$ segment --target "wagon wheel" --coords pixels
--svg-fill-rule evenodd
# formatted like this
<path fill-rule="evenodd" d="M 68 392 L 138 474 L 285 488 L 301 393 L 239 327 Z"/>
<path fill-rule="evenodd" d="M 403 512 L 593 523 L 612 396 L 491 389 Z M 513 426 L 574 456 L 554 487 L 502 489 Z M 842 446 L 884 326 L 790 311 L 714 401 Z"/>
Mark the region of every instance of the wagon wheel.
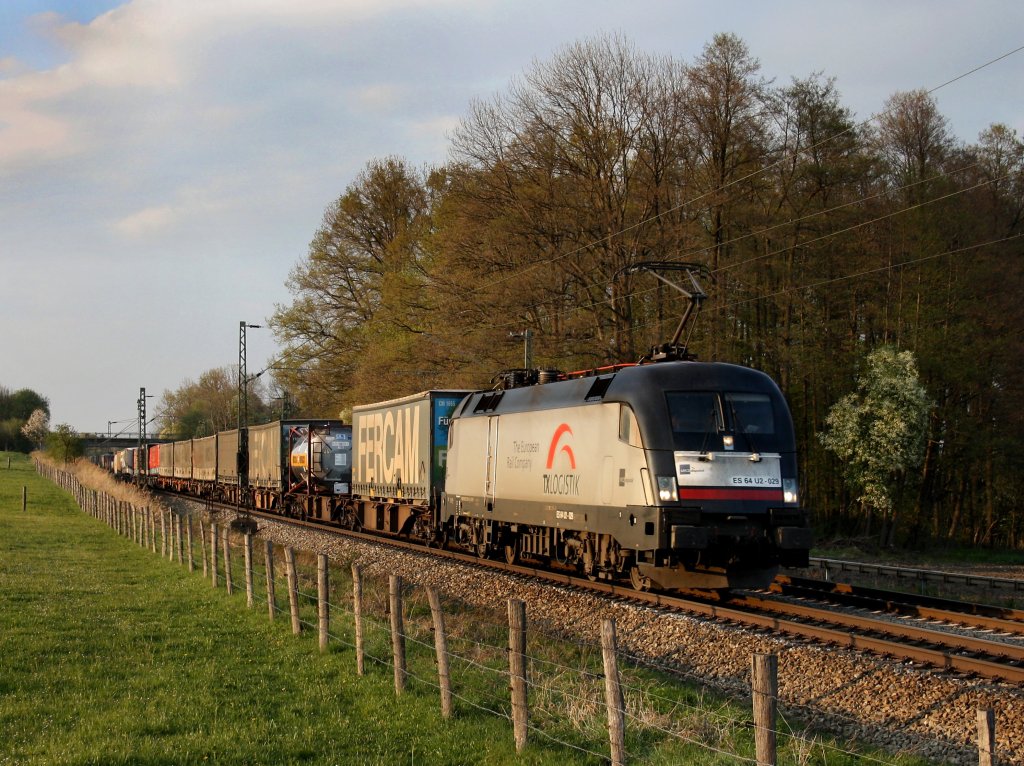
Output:
<path fill-rule="evenodd" d="M 641 574 L 639 568 L 633 565 L 630 570 L 630 583 L 635 590 L 642 592 L 650 590 L 652 583 L 651 579 Z"/>

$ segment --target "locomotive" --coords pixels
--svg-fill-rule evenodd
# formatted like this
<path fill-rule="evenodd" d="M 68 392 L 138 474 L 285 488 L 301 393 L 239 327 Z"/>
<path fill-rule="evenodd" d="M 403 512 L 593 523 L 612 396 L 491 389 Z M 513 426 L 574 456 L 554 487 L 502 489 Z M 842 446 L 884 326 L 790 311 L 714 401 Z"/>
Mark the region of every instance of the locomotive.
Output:
<path fill-rule="evenodd" d="M 694 291 L 679 290 L 692 300 L 673 338 L 639 362 L 577 373 L 529 370 L 506 371 L 491 391 L 433 390 L 390 401 L 354 407 L 351 427 L 336 421 L 282 421 L 251 427 L 243 439 L 238 429 L 150 449 L 147 455 L 128 450 L 114 457 L 114 469 L 163 488 L 261 510 L 467 550 L 477 555 L 572 569 L 592 579 L 627 580 L 637 589 L 714 589 L 767 585 L 781 566 L 806 567 L 812 539 L 808 513 L 799 502 L 796 446 L 790 411 L 777 385 L 764 373 L 734 364 L 698 362 L 678 342 L 687 319 L 704 298 L 694 275 L 695 264 L 657 264 L 686 271 Z"/>
<path fill-rule="evenodd" d="M 637 589 L 720 588 L 767 584 L 779 566 L 806 566 L 811 540 L 808 516 L 799 503 L 794 432 L 788 408 L 775 382 L 761 372 L 729 364 L 676 360 L 616 368 L 606 374 L 579 377 L 528 387 L 471 394 L 453 413 L 449 437 L 447 476 L 440 518 L 459 543 L 487 555 L 500 551 L 510 563 L 523 556 L 570 566 L 595 579 L 628 578 Z"/>

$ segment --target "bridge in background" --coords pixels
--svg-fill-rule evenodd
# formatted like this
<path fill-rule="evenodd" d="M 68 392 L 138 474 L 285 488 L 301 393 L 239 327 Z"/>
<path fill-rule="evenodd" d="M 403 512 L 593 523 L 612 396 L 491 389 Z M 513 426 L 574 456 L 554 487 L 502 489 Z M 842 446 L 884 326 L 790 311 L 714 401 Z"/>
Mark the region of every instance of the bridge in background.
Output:
<path fill-rule="evenodd" d="M 111 453 L 131 447 L 137 447 L 139 443 L 139 435 L 128 433 L 111 435 L 103 433 L 80 433 L 80 437 L 85 457 L 95 457 L 107 453 Z M 175 440 L 166 438 L 157 438 L 150 436 L 146 439 L 146 444 L 165 443 Z"/>

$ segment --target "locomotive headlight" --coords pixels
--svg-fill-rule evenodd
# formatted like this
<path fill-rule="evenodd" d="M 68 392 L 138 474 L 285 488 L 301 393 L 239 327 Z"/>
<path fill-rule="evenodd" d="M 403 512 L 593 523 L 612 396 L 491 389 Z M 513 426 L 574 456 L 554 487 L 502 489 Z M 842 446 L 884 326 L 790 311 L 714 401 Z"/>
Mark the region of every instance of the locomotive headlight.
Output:
<path fill-rule="evenodd" d="M 658 476 L 657 479 L 659 499 L 664 502 L 674 501 L 678 499 L 678 491 L 675 477 L 671 476 Z"/>
<path fill-rule="evenodd" d="M 723 435 L 723 446 L 725 450 L 734 450 L 734 435 Z"/>
<path fill-rule="evenodd" d="M 788 504 L 796 504 L 799 502 L 798 493 L 797 479 L 789 478 L 784 480 L 783 478 L 782 485 L 784 497 L 784 502 Z"/>

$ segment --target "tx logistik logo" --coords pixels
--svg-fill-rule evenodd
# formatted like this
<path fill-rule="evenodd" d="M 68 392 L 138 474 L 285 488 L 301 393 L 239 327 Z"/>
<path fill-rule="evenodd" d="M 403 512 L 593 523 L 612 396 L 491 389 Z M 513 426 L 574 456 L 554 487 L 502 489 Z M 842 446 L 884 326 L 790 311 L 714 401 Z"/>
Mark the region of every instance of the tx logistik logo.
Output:
<path fill-rule="evenodd" d="M 573 433 L 569 425 L 563 422 L 555 431 L 549 447 L 546 465 L 547 470 L 552 472 L 559 452 L 564 453 L 568 460 L 569 468 L 574 472 L 554 473 L 544 473 L 543 478 L 543 490 L 544 494 L 560 496 L 579 496 L 579 476 L 575 473 L 576 467 L 575 455 L 570 443 L 562 443 L 563 436 L 572 437 Z"/>

